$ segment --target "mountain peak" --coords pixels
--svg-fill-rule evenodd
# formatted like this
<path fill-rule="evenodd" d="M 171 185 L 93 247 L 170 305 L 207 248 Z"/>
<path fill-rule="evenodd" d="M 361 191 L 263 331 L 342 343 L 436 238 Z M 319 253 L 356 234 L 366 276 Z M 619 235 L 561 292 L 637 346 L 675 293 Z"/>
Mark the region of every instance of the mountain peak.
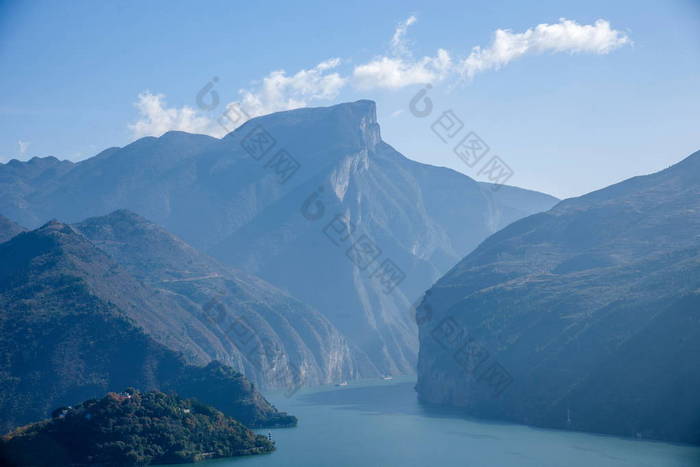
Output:
<path fill-rule="evenodd" d="M 349 110 L 358 114 L 363 114 L 370 120 L 375 123 L 377 122 L 376 111 L 376 102 L 372 100 L 366 99 L 363 99 L 352 102 L 348 102 L 342 103 L 330 107 L 333 108 L 335 107 L 340 108 L 348 108 Z"/>
<path fill-rule="evenodd" d="M 34 231 L 37 233 L 45 235 L 47 234 L 58 233 L 66 235 L 81 235 L 70 225 L 62 222 L 56 219 L 52 219 Z"/>
<path fill-rule="evenodd" d="M 60 230 L 67 225 L 54 218 L 50 220 L 40 227 L 38 230 Z"/>
<path fill-rule="evenodd" d="M 377 122 L 375 101 L 364 99 L 351 102 L 343 102 L 329 106 L 307 107 L 279 111 L 255 117 L 248 121 L 256 121 L 274 118 L 309 117 L 313 115 L 318 115 L 329 116 L 329 114 L 351 114 L 359 119 L 366 118 L 375 124 Z"/>
<path fill-rule="evenodd" d="M 151 223 L 148 220 L 136 213 L 128 209 L 119 209 L 110 213 L 103 217 L 104 220 L 115 220 L 119 219 L 128 220 L 136 223 L 140 223 L 144 222 Z"/>
<path fill-rule="evenodd" d="M 305 146 L 314 143 L 309 141 L 309 135 L 314 135 L 316 140 L 319 144 L 319 149 L 328 148 L 330 143 L 337 143 L 342 146 L 353 147 L 357 150 L 365 149 L 372 151 L 381 140 L 380 129 L 377 119 L 375 102 L 370 100 L 360 100 L 324 107 L 310 107 L 287 110 L 252 118 L 228 135 L 223 139 L 244 138 L 258 127 L 262 128 L 270 134 L 274 140 L 281 138 L 295 140 L 303 134 L 302 138 Z"/>

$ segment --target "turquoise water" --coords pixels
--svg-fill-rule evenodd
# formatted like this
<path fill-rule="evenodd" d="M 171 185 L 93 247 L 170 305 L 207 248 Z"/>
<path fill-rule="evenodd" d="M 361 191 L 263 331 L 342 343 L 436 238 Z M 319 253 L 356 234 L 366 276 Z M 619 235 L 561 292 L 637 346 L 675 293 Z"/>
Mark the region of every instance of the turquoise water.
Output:
<path fill-rule="evenodd" d="M 700 448 L 603 436 L 531 428 L 523 426 L 495 423 L 452 417 L 444 412 L 426 409 L 417 404 L 412 380 L 396 379 L 392 381 L 379 381 L 354 384 L 342 388 L 330 387 L 300 392 L 291 399 L 273 395 L 267 396 L 277 407 L 299 417 L 298 428 L 270 430 L 279 449 L 271 455 L 209 461 L 197 465 L 208 467 L 327 466 L 348 466 L 371 467 L 377 466 L 426 467 L 438 466 L 481 467 L 610 467 L 631 466 L 635 467 L 700 466 Z"/>

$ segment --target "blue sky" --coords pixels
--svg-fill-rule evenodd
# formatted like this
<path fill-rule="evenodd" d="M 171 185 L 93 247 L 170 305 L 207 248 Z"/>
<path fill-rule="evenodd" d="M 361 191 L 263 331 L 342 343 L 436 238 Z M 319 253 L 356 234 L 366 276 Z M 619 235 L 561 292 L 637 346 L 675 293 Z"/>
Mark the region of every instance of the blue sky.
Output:
<path fill-rule="evenodd" d="M 253 115 L 303 105 L 327 105 L 364 98 L 376 100 L 384 139 L 410 158 L 436 165 L 451 167 L 477 179 L 478 167 L 468 168 L 431 130 L 431 124 L 448 109 L 464 123 L 464 131 L 474 131 L 514 170 L 509 183 L 563 197 L 579 195 L 629 177 L 662 169 L 700 148 L 700 0 L 637 1 L 589 1 L 562 1 L 416 2 L 302 2 L 289 3 L 221 2 L 0 2 L 0 161 L 50 155 L 79 161 L 111 146 L 123 146 L 139 136 L 171 129 L 216 133 L 212 122 L 231 102 Z M 429 81 L 434 114 L 419 119 L 409 112 L 409 101 Z M 215 76 L 220 103 L 214 110 L 198 109 L 196 95 Z"/>

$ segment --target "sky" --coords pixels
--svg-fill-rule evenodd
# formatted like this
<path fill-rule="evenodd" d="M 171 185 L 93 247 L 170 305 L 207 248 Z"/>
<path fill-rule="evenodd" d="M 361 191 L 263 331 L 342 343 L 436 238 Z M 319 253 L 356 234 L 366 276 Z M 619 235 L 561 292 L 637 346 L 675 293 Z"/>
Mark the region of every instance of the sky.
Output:
<path fill-rule="evenodd" d="M 0 162 L 49 155 L 76 161 L 91 157 L 107 147 L 123 146 L 140 137 L 178 130 L 222 136 L 224 131 L 215 122 L 222 114 L 254 116 L 304 106 L 323 106 L 361 99 L 374 99 L 384 140 L 411 159 L 457 170 L 478 180 L 488 180 L 481 166 L 496 155 L 513 171 L 507 183 L 563 197 L 578 196 L 628 178 L 661 170 L 700 149 L 700 0 L 542 1 L 233 2 L 127 1 L 17 2 L 0 0 Z M 471 132 L 480 139 L 466 138 L 473 158 L 461 159 L 454 151 Z M 420 114 L 428 100 L 432 106 L 429 115 Z"/>

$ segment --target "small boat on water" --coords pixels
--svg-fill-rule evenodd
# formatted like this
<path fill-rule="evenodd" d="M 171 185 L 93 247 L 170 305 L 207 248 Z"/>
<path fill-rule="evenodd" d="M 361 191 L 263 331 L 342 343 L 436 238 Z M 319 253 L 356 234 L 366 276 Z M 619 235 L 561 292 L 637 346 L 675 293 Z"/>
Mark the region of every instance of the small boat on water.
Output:
<path fill-rule="evenodd" d="M 348 384 L 347 380 L 342 382 L 338 383 L 334 386 L 339 387 L 347 386 Z"/>
<path fill-rule="evenodd" d="M 383 380 L 388 381 L 393 379 L 393 377 L 389 375 L 386 375 L 382 377 Z"/>

